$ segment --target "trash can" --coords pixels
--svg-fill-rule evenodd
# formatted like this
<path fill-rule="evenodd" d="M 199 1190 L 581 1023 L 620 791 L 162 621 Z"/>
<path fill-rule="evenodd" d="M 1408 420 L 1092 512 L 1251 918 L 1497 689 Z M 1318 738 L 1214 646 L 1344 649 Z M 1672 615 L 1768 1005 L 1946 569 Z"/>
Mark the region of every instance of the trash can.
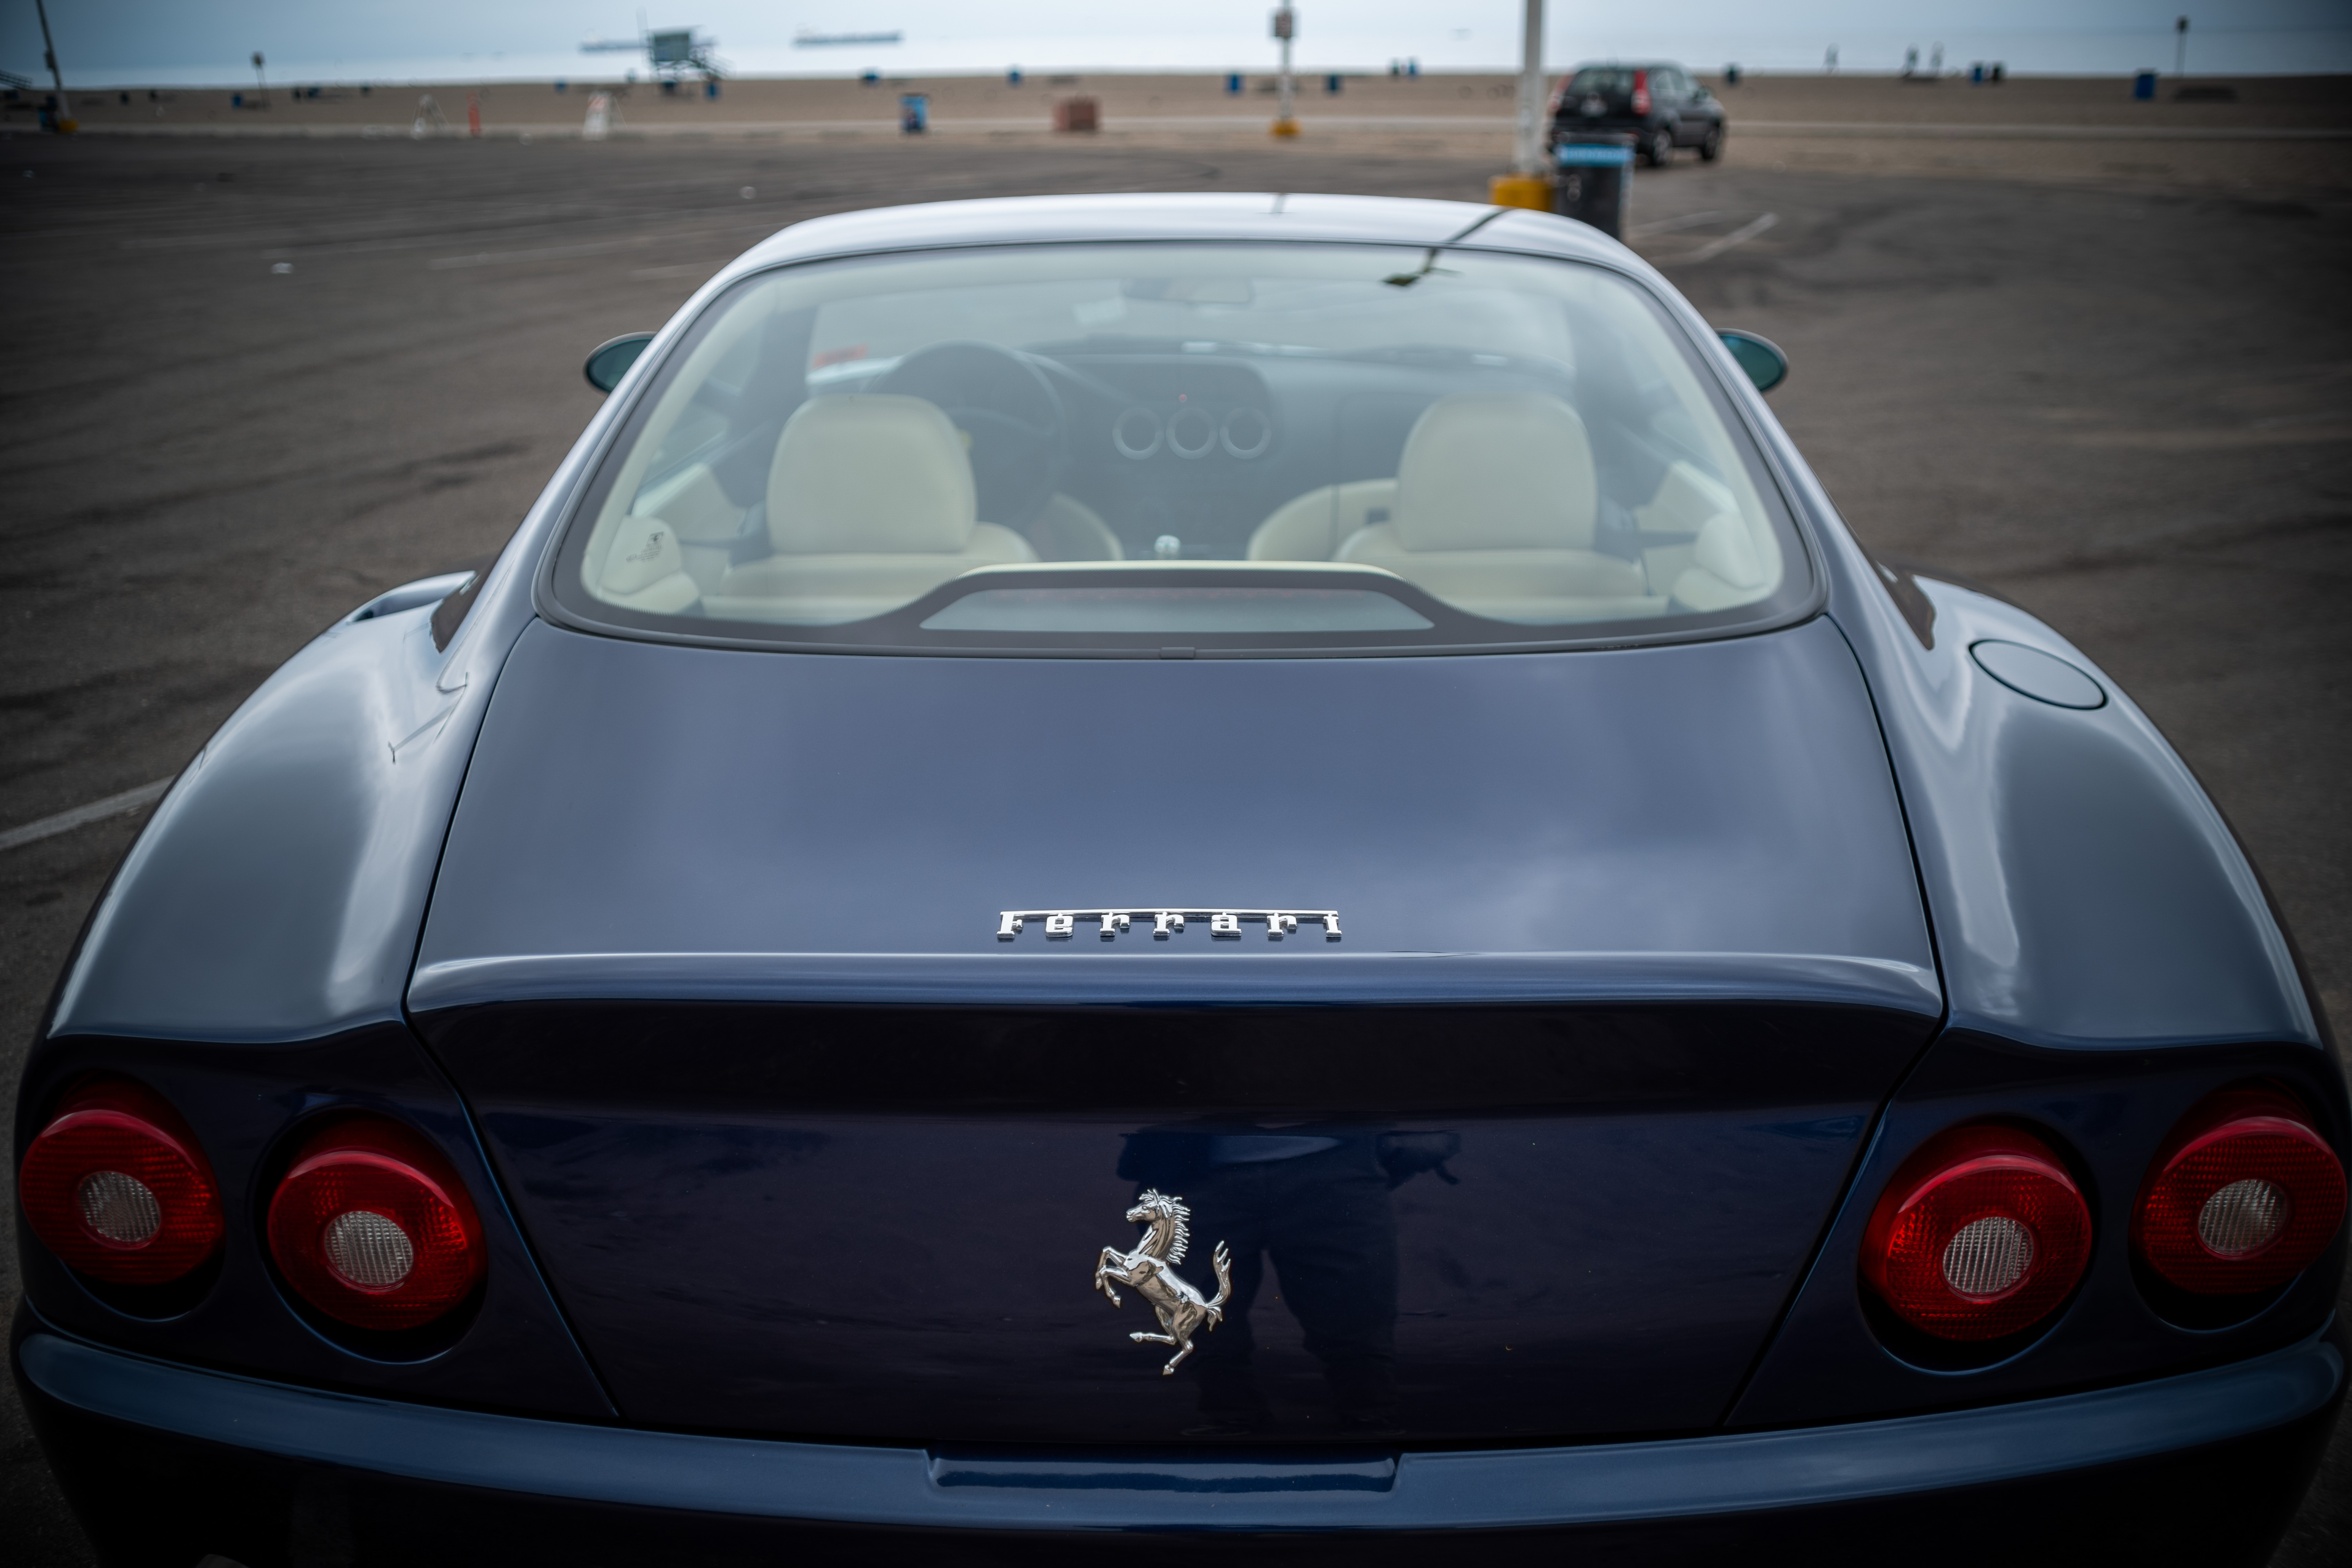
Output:
<path fill-rule="evenodd" d="M 1055 131 L 1061 132 L 1094 132 L 1099 129 L 1099 101 L 1092 97 L 1076 96 L 1061 100 L 1054 105 L 1052 124 Z"/>
<path fill-rule="evenodd" d="M 1558 174 L 1554 184 L 1554 212 L 1593 226 L 1613 237 L 1622 238 L 1633 157 L 1634 138 L 1630 134 L 1586 133 L 1568 136 L 1553 148 Z"/>
<path fill-rule="evenodd" d="M 928 95 L 921 93 L 908 93 L 900 95 L 902 133 L 910 135 L 926 133 L 928 126 Z"/>
<path fill-rule="evenodd" d="M 2133 98 L 2137 100 L 2152 100 L 2155 96 L 2157 73 L 2151 70 L 2141 70 L 2135 75 L 2133 88 Z"/>

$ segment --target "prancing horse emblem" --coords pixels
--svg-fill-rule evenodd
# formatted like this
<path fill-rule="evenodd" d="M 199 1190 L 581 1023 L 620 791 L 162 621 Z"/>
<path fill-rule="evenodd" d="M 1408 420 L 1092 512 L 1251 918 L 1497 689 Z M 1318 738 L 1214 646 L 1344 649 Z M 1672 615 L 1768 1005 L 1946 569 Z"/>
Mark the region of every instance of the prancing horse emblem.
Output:
<path fill-rule="evenodd" d="M 1223 1240 L 1215 1247 L 1212 1263 L 1221 1289 L 1213 1300 L 1208 1300 L 1173 1271 L 1184 1260 L 1190 1244 L 1189 1209 L 1181 1199 L 1147 1188 L 1124 1217 L 1150 1228 L 1134 1251 L 1103 1247 L 1094 1274 L 1094 1288 L 1106 1293 L 1114 1308 L 1124 1304 L 1112 1281 L 1132 1287 L 1153 1309 L 1164 1332 L 1134 1331 L 1131 1341 L 1176 1346 L 1177 1353 L 1163 1366 L 1163 1375 L 1171 1374 L 1194 1351 L 1193 1332 L 1215 1328 L 1223 1320 L 1222 1308 L 1231 1296 L 1230 1255 Z"/>

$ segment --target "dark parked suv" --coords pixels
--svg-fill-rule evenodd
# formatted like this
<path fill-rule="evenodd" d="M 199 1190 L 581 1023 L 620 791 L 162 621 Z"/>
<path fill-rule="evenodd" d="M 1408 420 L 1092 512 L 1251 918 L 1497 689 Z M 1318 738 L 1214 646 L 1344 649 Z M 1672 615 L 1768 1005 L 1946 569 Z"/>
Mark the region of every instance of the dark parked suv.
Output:
<path fill-rule="evenodd" d="M 1581 66 L 1561 82 L 1552 100 L 1552 133 L 1555 141 L 1571 133 L 1601 131 L 1633 133 L 1641 160 L 1654 166 L 1669 163 L 1676 146 L 1696 147 L 1703 160 L 1713 161 L 1720 155 L 1726 131 L 1721 103 L 1680 67 L 1666 63 L 1632 64 L 1609 63 Z"/>

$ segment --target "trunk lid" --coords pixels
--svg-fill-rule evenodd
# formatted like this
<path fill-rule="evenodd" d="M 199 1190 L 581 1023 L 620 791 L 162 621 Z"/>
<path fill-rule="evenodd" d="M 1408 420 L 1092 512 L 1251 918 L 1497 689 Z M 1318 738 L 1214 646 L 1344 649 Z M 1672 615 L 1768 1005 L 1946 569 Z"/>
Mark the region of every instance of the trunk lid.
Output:
<path fill-rule="evenodd" d="M 1836 630 L 1822 621 L 1764 637 L 1625 653 L 1200 662 L 828 657 L 661 647 L 532 626 L 502 676 L 446 851 L 410 999 L 421 1028 L 467 1098 L 549 1278 L 629 1418 L 674 1426 L 897 1441 L 1168 1443 L 1230 1436 L 1482 1441 L 1691 1429 L 1717 1420 L 1799 1278 L 1874 1111 L 1940 1012 L 1909 853 L 1866 691 Z M 1337 910 L 1341 933 L 1129 930 L 997 937 L 1003 910 L 1097 910 L 1072 899 L 1212 900 L 1191 910 Z M 1223 1242 L 1233 1288 L 1177 1373 L 1136 1285 L 1162 1268 L 1214 1299 Z M 1143 1188 L 1185 1201 L 1187 1256 L 1111 1263 L 1123 1310 L 1091 1287 L 1102 1253 L 1136 1251 Z"/>

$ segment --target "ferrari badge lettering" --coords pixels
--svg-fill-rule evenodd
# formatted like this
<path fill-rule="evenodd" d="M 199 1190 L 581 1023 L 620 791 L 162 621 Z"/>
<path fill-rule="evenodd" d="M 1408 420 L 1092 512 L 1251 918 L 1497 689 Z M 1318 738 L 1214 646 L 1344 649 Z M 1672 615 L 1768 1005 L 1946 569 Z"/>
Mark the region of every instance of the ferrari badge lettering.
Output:
<path fill-rule="evenodd" d="M 1206 918 L 1213 938 L 1235 941 L 1243 934 L 1244 922 L 1263 922 L 1268 941 L 1279 941 L 1298 931 L 1301 921 L 1320 922 L 1327 941 L 1337 941 L 1342 936 L 1336 910 L 1219 909 L 1213 907 L 1171 908 L 1139 906 L 1123 908 L 1100 907 L 1001 911 L 995 936 L 1007 942 L 1017 939 L 1030 921 L 1042 921 L 1048 940 L 1070 940 L 1081 921 L 1097 921 L 1099 938 L 1108 942 L 1129 931 L 1135 920 L 1150 919 L 1152 937 L 1162 942 L 1184 931 L 1189 918 Z"/>
<path fill-rule="evenodd" d="M 1107 1295 L 1114 1308 L 1124 1306 L 1114 1282 L 1131 1287 L 1153 1310 L 1163 1332 L 1133 1331 L 1131 1341 L 1172 1346 L 1177 1352 L 1161 1369 L 1169 1376 L 1194 1351 L 1193 1333 L 1217 1328 L 1231 1293 L 1229 1250 L 1222 1240 L 1214 1247 L 1212 1262 L 1220 1289 L 1214 1299 L 1206 1299 L 1173 1270 L 1184 1261 L 1190 1243 L 1189 1209 L 1181 1199 L 1147 1188 L 1124 1217 L 1149 1228 L 1135 1250 L 1123 1252 L 1108 1246 L 1101 1250 L 1094 1276 L 1094 1287 Z"/>

